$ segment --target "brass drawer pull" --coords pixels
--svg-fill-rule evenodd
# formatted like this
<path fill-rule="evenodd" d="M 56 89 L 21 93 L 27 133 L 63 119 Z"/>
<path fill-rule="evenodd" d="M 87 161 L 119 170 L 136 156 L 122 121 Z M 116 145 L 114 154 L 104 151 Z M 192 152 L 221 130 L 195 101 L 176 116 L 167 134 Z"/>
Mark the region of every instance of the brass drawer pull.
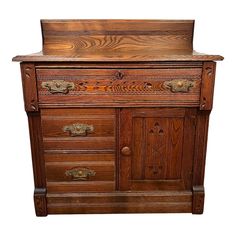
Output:
<path fill-rule="evenodd" d="M 72 168 L 74 169 L 67 170 L 65 171 L 65 175 L 67 176 L 71 176 L 72 178 L 72 180 L 88 180 L 90 176 L 95 176 L 96 174 L 97 173 L 93 170 L 86 168 Z"/>
<path fill-rule="evenodd" d="M 193 81 L 188 80 L 184 79 L 177 80 L 176 78 L 176 80 L 166 81 L 164 83 L 164 87 L 170 89 L 172 93 L 181 92 L 189 92 L 190 88 L 195 86 L 195 82 Z"/>
<path fill-rule="evenodd" d="M 70 136 L 74 137 L 75 136 L 86 136 L 90 133 L 93 133 L 94 129 L 94 126 L 92 125 L 77 123 L 76 124 L 68 125 L 63 127 L 63 131 L 66 132 L 68 131 L 70 135 Z"/>
<path fill-rule="evenodd" d="M 49 92 L 53 94 L 57 93 L 61 93 L 66 94 L 71 90 L 73 90 L 75 87 L 73 82 L 69 82 L 62 80 L 54 80 L 50 81 L 42 82 L 41 86 L 43 87 L 41 88 L 46 88 Z"/>

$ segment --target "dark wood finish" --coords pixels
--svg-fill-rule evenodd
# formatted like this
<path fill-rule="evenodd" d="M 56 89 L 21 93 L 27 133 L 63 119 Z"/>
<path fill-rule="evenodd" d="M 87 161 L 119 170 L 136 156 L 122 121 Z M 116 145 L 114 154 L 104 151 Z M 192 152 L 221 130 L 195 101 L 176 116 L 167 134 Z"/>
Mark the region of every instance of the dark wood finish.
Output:
<path fill-rule="evenodd" d="M 123 109 L 121 112 L 120 148 L 121 152 L 120 159 L 121 170 L 120 175 L 120 184 L 121 190 L 128 190 L 132 189 L 137 191 L 145 189 L 145 190 L 176 189 L 182 190 L 191 189 L 189 181 L 191 176 L 193 153 L 194 122 L 189 122 L 189 116 L 185 116 L 185 112 L 189 113 L 189 109 L 170 109 L 166 108 L 136 109 L 133 108 L 129 109 Z M 123 152 L 124 147 L 130 150 L 128 154 Z M 191 118 L 195 118 L 193 109 Z M 193 131 L 189 137 L 189 131 Z M 185 127 L 188 132 L 185 132 Z M 128 129 L 130 132 L 126 133 Z"/>
<path fill-rule="evenodd" d="M 204 191 L 204 187 L 202 186 L 193 186 L 193 197 L 192 210 L 193 214 L 201 214 L 203 213 L 204 203 L 204 198 L 205 194 Z"/>
<path fill-rule="evenodd" d="M 148 104 L 151 102 L 157 105 L 173 105 L 177 106 L 181 105 L 194 106 L 199 106 L 200 95 L 200 87 L 202 68 L 190 68 L 186 69 L 180 68 L 178 69 L 150 69 L 146 70 L 134 69 L 129 69 L 115 70 L 111 69 L 107 70 L 97 69 L 84 70 L 68 69 L 37 69 L 37 77 L 39 100 L 40 107 L 46 104 L 68 105 L 67 104 L 85 105 L 87 104 L 92 105 L 103 104 L 111 106 L 124 104 L 129 105 L 129 102 Z M 47 89 L 42 87 L 43 83 L 51 82 L 56 80 L 75 84 L 74 85 L 74 89 L 65 94 L 57 93 L 52 93 Z M 189 91 L 172 95 L 173 91 L 164 84 L 172 81 L 179 81 L 187 80 L 194 83 L 193 87 L 189 88 Z"/>
<path fill-rule="evenodd" d="M 201 91 L 200 106 L 200 110 L 210 110 L 212 109 L 213 101 L 214 86 L 215 78 L 216 63 L 214 62 L 204 62 L 202 70 L 203 70 L 202 76 Z"/>
<path fill-rule="evenodd" d="M 88 109 L 83 109 L 42 109 L 42 128 L 44 149 L 47 150 L 62 150 L 71 150 L 71 149 L 75 150 L 79 149 L 80 150 L 115 150 L 115 109 Z M 71 136 L 69 132 L 63 130 L 64 127 L 70 125 L 77 124 L 77 123 L 93 125 L 94 131 L 89 133 L 85 136 Z"/>
<path fill-rule="evenodd" d="M 34 198 L 36 215 L 79 213 L 119 213 L 190 212 L 202 215 L 204 206 L 204 176 L 209 116 L 212 110 L 216 60 L 223 60 L 222 56 L 197 53 L 193 49 L 193 31 L 194 21 L 189 20 L 42 20 L 43 52 L 13 58 L 14 61 L 22 61 L 21 66 L 25 108 L 28 113 L 35 187 Z"/>
<path fill-rule="evenodd" d="M 97 161 L 83 161 L 78 162 L 50 163 L 46 163 L 46 177 L 49 182 L 52 181 L 73 181 L 73 179 L 69 176 L 65 175 L 66 171 L 74 168 L 85 167 L 95 171 L 96 175 L 89 178 L 89 181 L 101 181 L 99 180 L 106 181 L 113 181 L 115 176 L 114 175 L 114 161 L 112 162 L 104 161 L 101 160 Z"/>
<path fill-rule="evenodd" d="M 114 62 L 106 62 L 102 61 L 96 62 L 85 62 L 81 61 L 77 62 L 58 62 L 55 61 L 51 62 L 35 62 L 35 66 L 39 69 L 109 69 L 147 69 L 145 68 L 152 69 L 160 69 L 167 68 L 171 69 L 178 68 L 202 68 L 203 62 L 201 61 L 161 61 L 155 62 L 147 61 L 125 62 L 126 61 Z"/>
<path fill-rule="evenodd" d="M 21 69 L 22 81 L 23 91 L 24 95 L 25 109 L 27 112 L 34 111 L 38 111 L 38 102 L 37 87 L 35 71 L 35 67 L 34 63 L 21 63 Z"/>
<path fill-rule="evenodd" d="M 96 212 L 105 213 L 153 213 L 158 212 L 162 213 L 169 212 L 175 213 L 180 212 L 191 212 L 192 208 L 192 193 L 189 191 L 160 191 L 150 192 L 143 192 L 127 192 L 105 193 L 73 193 L 67 194 L 63 193 L 57 194 L 47 194 L 48 208 L 48 214 L 77 213 L 79 212 L 84 213 L 98 213 Z"/>
<path fill-rule="evenodd" d="M 87 134 L 86 137 L 115 137 L 115 109 L 88 109 L 83 109 L 42 109 L 42 123 L 43 137 L 48 138 L 70 138 L 75 141 L 76 137 L 72 137 L 69 132 L 63 130 L 64 126 L 77 123 L 88 124 L 92 124 L 94 128 L 93 132 Z"/>
<path fill-rule="evenodd" d="M 28 112 L 27 115 L 28 115 L 28 119 L 30 132 L 31 150 L 33 167 L 34 175 L 34 181 L 35 189 L 34 193 L 35 207 L 36 215 L 39 216 L 46 216 L 47 214 L 46 197 L 46 188 L 45 169 L 43 151 L 42 135 L 41 126 L 41 117 L 39 112 Z"/>
<path fill-rule="evenodd" d="M 195 147 L 194 161 L 193 170 L 193 196 L 195 196 L 193 199 L 193 213 L 203 213 L 204 201 L 204 178 L 205 166 L 206 152 L 207 144 L 208 126 L 210 111 L 198 111 L 197 121 L 196 126 Z"/>
<path fill-rule="evenodd" d="M 94 181 L 68 182 L 65 181 L 61 182 L 48 182 L 47 185 L 47 191 L 50 193 L 68 193 L 87 192 L 113 192 L 115 189 L 115 181 Z"/>
<path fill-rule="evenodd" d="M 37 216 L 47 216 L 48 212 L 47 208 L 46 191 L 47 193 L 46 188 L 36 188 L 34 192 L 34 200 L 35 208 L 35 212 Z"/>

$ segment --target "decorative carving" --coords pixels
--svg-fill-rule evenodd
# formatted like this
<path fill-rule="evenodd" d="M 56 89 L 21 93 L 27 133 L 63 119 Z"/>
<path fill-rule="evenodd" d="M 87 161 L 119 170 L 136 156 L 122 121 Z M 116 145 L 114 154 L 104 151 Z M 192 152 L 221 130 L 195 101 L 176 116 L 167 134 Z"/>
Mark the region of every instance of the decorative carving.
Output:
<path fill-rule="evenodd" d="M 30 106 L 32 110 L 36 111 L 36 106 L 37 104 L 35 100 L 33 98 L 30 103 Z"/>
<path fill-rule="evenodd" d="M 151 83 L 149 82 L 145 82 L 144 85 L 144 89 L 152 89 L 153 87 Z"/>
<path fill-rule="evenodd" d="M 42 88 L 46 88 L 49 92 L 53 94 L 57 93 L 61 93 L 66 94 L 71 90 L 73 90 L 75 87 L 73 82 L 69 82 L 62 80 L 54 80 L 50 81 L 42 82 Z"/>
<path fill-rule="evenodd" d="M 205 67 L 207 68 L 204 70 L 208 71 L 206 72 L 208 77 L 210 77 L 211 76 L 213 72 L 213 68 L 209 67 Z"/>
<path fill-rule="evenodd" d="M 165 81 L 164 83 L 164 87 L 165 87 L 171 90 L 171 92 L 175 92 L 173 93 L 180 92 L 189 92 L 190 88 L 193 87 L 194 87 L 195 83 L 196 82 L 188 80 L 182 79 L 181 80 L 177 80 Z"/>
<path fill-rule="evenodd" d="M 164 133 L 163 129 L 161 127 L 157 121 L 154 125 L 154 127 L 149 130 L 149 132 L 150 134 L 163 135 Z"/>
<path fill-rule="evenodd" d="M 201 109 L 204 109 L 206 105 L 206 97 L 202 97 L 202 98 L 200 106 Z"/>
<path fill-rule="evenodd" d="M 22 78 L 24 93 L 24 97 L 25 107 L 26 111 L 37 111 L 38 109 L 38 107 L 37 100 L 38 102 L 37 93 L 36 78 L 35 73 L 35 69 L 33 64 L 31 63 L 24 64 L 24 62 L 21 66 L 22 72 Z"/>
<path fill-rule="evenodd" d="M 158 140 L 154 145 L 150 143 L 149 149 L 150 147 L 152 151 L 151 150 L 152 155 L 151 160 L 152 160 L 148 165 L 149 172 L 151 173 L 152 177 L 152 178 L 156 178 L 161 174 L 163 166 L 161 164 L 163 160 L 164 157 L 163 152 L 163 143 L 159 141 L 161 137 L 160 137 L 156 140 Z M 164 135 L 164 131 L 158 121 L 155 121 L 153 124 L 147 131 L 149 135 L 162 136 Z"/>
<path fill-rule="evenodd" d="M 164 157 L 163 154 L 163 146 L 156 146 L 158 145 L 152 147 L 153 158 L 152 156 L 153 160 L 153 164 L 148 166 L 150 167 L 149 168 L 152 172 L 152 174 L 156 175 L 161 173 L 163 167 L 162 166 L 160 163 L 162 162 Z"/>
<path fill-rule="evenodd" d="M 214 80 L 215 82 L 215 69 L 216 63 L 214 62 L 204 62 L 203 65 L 203 70 L 201 84 L 200 103 L 200 110 L 211 110 L 212 108 L 213 102 Z"/>
<path fill-rule="evenodd" d="M 73 96 L 87 94 L 85 95 L 91 94 L 104 95 L 117 94 L 121 95 L 150 94 L 165 93 L 163 94 L 174 92 L 189 92 L 191 87 L 195 87 L 195 92 L 199 91 L 199 85 L 200 77 L 194 77 L 195 81 L 184 78 L 180 80 L 172 80 L 164 81 L 156 80 L 153 78 L 149 80 L 146 80 L 131 78 L 124 79 L 122 72 L 120 75 L 117 71 L 117 76 L 114 75 L 114 79 L 108 79 L 104 78 L 100 79 L 96 79 L 92 77 L 88 79 L 89 78 L 75 78 L 73 81 L 73 86 L 63 89 L 64 88 L 57 83 L 64 81 L 64 77 L 61 77 L 61 80 L 53 80 L 51 76 L 49 81 L 45 80 L 41 82 L 42 84 L 42 89 L 38 92 L 42 95 L 49 95 L 45 88 L 52 94 L 57 93 L 61 93 L 66 94 L 72 89 L 74 93 L 68 94 Z M 45 78 L 42 77 L 38 77 L 40 81 Z M 71 81 L 66 83 L 72 83 Z"/>
<path fill-rule="evenodd" d="M 77 123 L 76 124 L 68 125 L 63 127 L 63 131 L 65 132 L 69 131 L 70 136 L 87 136 L 88 134 L 93 132 L 94 130 L 94 126 L 92 125 Z"/>
<path fill-rule="evenodd" d="M 97 173 L 93 170 L 86 168 L 81 168 L 77 167 L 70 170 L 67 170 L 65 173 L 66 176 L 71 176 L 72 178 L 72 180 L 88 180 L 90 176 L 95 176 L 96 174 Z"/>
<path fill-rule="evenodd" d="M 25 70 L 25 78 L 30 79 L 32 71 L 32 68 L 30 67 L 26 67 Z"/>

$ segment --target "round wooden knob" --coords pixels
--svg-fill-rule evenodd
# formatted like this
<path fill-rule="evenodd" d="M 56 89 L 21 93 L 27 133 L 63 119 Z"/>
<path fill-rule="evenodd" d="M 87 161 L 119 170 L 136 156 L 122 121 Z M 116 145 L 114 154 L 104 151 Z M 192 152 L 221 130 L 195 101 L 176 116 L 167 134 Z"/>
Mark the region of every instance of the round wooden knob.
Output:
<path fill-rule="evenodd" d="M 127 156 L 131 154 L 131 151 L 129 147 L 126 146 L 122 148 L 121 151 L 122 155 L 123 155 Z"/>

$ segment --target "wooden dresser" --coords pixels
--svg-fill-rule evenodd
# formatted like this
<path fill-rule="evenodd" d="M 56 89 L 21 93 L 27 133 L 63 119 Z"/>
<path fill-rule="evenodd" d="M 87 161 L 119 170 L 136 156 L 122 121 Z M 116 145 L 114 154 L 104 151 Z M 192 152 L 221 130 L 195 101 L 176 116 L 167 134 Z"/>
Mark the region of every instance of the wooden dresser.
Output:
<path fill-rule="evenodd" d="M 37 217 L 49 214 L 71 213 L 188 212 L 199 214 L 203 213 L 204 197 L 204 174 L 209 114 L 212 108 L 216 61 L 223 60 L 223 56 L 202 54 L 193 51 L 193 37 L 194 21 L 189 20 L 42 20 L 43 51 L 39 53 L 23 56 L 17 56 L 12 60 L 21 62 L 21 68 L 25 107 L 28 116 L 31 144 L 35 188 L 34 193 L 34 200 Z"/>

